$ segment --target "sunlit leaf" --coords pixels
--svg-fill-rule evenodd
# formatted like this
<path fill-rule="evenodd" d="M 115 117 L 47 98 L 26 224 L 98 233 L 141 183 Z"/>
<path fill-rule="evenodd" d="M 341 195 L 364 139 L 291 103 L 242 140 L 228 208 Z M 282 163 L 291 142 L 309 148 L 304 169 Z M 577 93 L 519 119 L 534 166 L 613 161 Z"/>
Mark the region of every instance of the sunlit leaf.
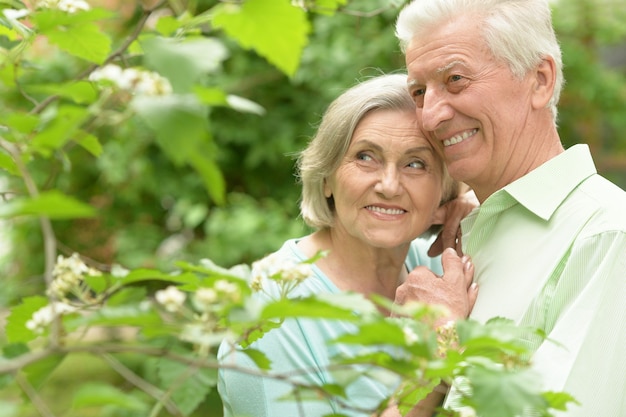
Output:
<path fill-rule="evenodd" d="M 32 17 L 40 32 L 47 37 L 50 42 L 56 45 L 61 49 L 70 54 L 94 63 L 103 64 L 110 52 L 111 40 L 94 21 L 111 16 L 110 12 L 100 9 L 73 13 L 64 13 L 57 10 L 43 10 L 36 13 Z"/>
<path fill-rule="evenodd" d="M 226 4 L 217 9 L 213 21 L 214 27 L 223 29 L 228 35 L 236 40 L 243 48 L 252 49 L 289 76 L 293 76 L 298 68 L 302 51 L 307 44 L 310 27 L 305 11 L 292 5 L 289 0 L 248 0 L 241 6 Z"/>
<path fill-rule="evenodd" d="M 73 396 L 72 404 L 72 408 L 76 410 L 81 408 L 97 406 L 107 406 L 112 405 L 130 411 L 139 413 L 143 413 L 149 410 L 149 405 L 139 397 L 125 392 L 118 388 L 105 383 L 95 382 L 82 382 Z"/>
<path fill-rule="evenodd" d="M 5 331 L 7 339 L 10 343 L 15 343 L 28 342 L 37 337 L 37 334 L 27 328 L 26 324 L 32 317 L 33 313 L 48 304 L 48 298 L 41 296 L 25 297 L 20 304 L 11 309 L 5 328 Z"/>
<path fill-rule="evenodd" d="M 53 219 L 65 219 L 95 217 L 97 214 L 96 210 L 91 206 L 81 202 L 72 197 L 63 194 L 57 190 L 51 190 L 33 198 L 27 197 L 20 197 L 14 198 L 0 206 L 0 218 L 9 218 L 26 215 L 43 216 Z"/>
<path fill-rule="evenodd" d="M 472 386 L 472 398 L 467 402 L 475 408 L 481 410 L 481 417 L 515 417 L 521 415 L 524 410 L 545 407 L 546 403 L 540 393 L 541 380 L 537 374 L 530 370 L 524 370 L 516 372 L 478 367 L 468 368 L 467 374 Z"/>
<path fill-rule="evenodd" d="M 222 63 L 228 56 L 228 51 L 220 41 L 214 38 L 195 38 L 185 41 L 159 37 L 150 37 L 142 40 L 141 44 L 144 51 L 147 66 L 168 79 L 176 93 L 187 93 L 192 91 L 192 87 L 202 76 L 216 71 L 220 68 Z"/>

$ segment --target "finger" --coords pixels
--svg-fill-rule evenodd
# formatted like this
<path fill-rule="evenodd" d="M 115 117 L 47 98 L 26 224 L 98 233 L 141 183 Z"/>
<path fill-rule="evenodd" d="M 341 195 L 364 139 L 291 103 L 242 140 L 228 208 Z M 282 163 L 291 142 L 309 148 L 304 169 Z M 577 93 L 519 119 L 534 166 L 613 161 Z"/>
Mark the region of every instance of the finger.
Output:
<path fill-rule="evenodd" d="M 462 236 L 461 229 L 459 228 L 457 233 L 456 242 L 456 249 L 457 253 L 459 256 L 463 256 L 462 243 Z"/>
<path fill-rule="evenodd" d="M 463 267 L 464 278 L 466 286 L 468 289 L 473 282 L 474 274 L 474 266 L 469 256 L 462 256 L 461 260 Z"/>
<path fill-rule="evenodd" d="M 476 283 L 472 283 L 469 288 L 468 291 L 468 298 L 470 314 L 473 309 L 477 299 L 478 293 L 478 286 Z"/>
<path fill-rule="evenodd" d="M 428 251 L 428 256 L 433 257 L 437 256 L 442 254 L 444 247 L 441 233 L 439 233 L 437 237 L 433 243 L 430 247 Z"/>
<path fill-rule="evenodd" d="M 465 278 L 465 274 L 463 270 L 463 262 L 454 249 L 449 247 L 444 250 L 442 256 L 442 265 L 444 274 L 442 278 L 455 279 L 459 277 Z"/>

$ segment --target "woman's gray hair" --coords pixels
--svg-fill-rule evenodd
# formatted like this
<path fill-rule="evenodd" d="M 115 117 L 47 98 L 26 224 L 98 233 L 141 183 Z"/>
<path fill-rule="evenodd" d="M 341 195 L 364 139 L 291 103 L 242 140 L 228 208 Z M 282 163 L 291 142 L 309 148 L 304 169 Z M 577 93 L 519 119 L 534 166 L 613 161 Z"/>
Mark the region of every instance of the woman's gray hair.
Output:
<path fill-rule="evenodd" d="M 400 42 L 401 49 L 405 52 L 411 40 L 442 24 L 461 16 L 471 14 L 482 16 L 483 22 L 483 37 L 495 58 L 507 63 L 513 74 L 521 78 L 547 57 L 552 57 L 556 66 L 556 81 L 552 97 L 548 105 L 553 115 L 556 124 L 558 113 L 557 107 L 564 81 L 562 55 L 552 24 L 550 4 L 548 0 L 414 0 L 401 11 L 396 23 L 396 35 Z"/>
<path fill-rule="evenodd" d="M 307 225 L 319 229 L 331 227 L 334 222 L 334 210 L 332 197 L 328 200 L 324 194 L 324 181 L 337 170 L 348 148 L 357 125 L 369 112 L 376 110 L 394 110 L 416 112 L 415 104 L 408 93 L 406 74 L 389 74 L 371 78 L 358 84 L 347 90 L 332 102 L 325 112 L 315 135 L 306 148 L 297 157 L 297 172 L 302 185 L 301 214 Z M 458 190 L 458 184 L 448 174 L 442 161 L 444 184 L 443 182 L 442 204 L 456 197 Z"/>

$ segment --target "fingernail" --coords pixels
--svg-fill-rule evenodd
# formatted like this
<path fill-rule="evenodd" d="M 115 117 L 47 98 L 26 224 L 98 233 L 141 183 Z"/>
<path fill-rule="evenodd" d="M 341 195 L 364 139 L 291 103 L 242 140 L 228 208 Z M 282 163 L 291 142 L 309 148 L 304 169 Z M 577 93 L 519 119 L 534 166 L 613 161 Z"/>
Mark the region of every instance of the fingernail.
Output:
<path fill-rule="evenodd" d="M 463 265 L 464 271 L 467 272 L 472 266 L 472 262 L 468 259 Z"/>
<path fill-rule="evenodd" d="M 471 286 L 470 284 L 470 289 L 473 291 L 477 290 L 478 285 L 477 284 L 476 282 L 472 282 Z"/>
<path fill-rule="evenodd" d="M 461 258 L 461 260 L 464 264 L 465 263 L 469 260 L 469 256 L 465 255 Z"/>

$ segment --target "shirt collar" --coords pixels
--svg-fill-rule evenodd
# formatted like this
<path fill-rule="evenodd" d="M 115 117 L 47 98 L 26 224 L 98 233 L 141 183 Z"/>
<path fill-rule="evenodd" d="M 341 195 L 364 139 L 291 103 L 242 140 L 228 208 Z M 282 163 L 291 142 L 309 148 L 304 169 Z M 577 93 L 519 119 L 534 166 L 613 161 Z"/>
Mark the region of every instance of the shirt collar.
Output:
<path fill-rule="evenodd" d="M 548 220 L 563 201 L 579 184 L 589 177 L 597 173 L 588 145 L 581 144 L 573 146 L 507 186 L 503 189 L 522 205 L 535 214 L 543 219 Z"/>

